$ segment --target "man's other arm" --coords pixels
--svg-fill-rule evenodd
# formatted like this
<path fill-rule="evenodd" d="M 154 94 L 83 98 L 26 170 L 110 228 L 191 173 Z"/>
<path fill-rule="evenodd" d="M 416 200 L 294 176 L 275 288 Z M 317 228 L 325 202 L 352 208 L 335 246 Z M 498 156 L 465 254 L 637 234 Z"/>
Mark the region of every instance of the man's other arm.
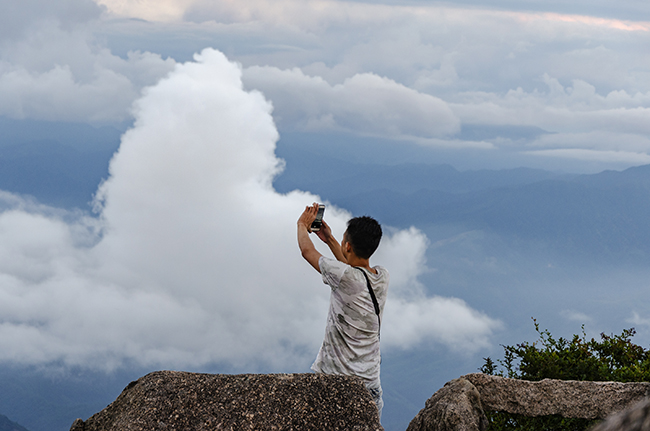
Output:
<path fill-rule="evenodd" d="M 298 220 L 297 225 L 297 234 L 298 244 L 302 255 L 305 260 L 320 273 L 319 260 L 322 255 L 317 251 L 309 235 L 312 222 L 315 220 L 318 209 L 318 204 L 314 202 L 313 206 L 307 206 Z"/>
<path fill-rule="evenodd" d="M 323 219 L 321 230 L 317 232 L 317 236 L 324 242 L 326 243 L 333 254 L 338 261 L 345 263 L 347 263 L 347 259 L 343 256 L 339 242 L 335 238 L 332 234 L 331 229 Z"/>

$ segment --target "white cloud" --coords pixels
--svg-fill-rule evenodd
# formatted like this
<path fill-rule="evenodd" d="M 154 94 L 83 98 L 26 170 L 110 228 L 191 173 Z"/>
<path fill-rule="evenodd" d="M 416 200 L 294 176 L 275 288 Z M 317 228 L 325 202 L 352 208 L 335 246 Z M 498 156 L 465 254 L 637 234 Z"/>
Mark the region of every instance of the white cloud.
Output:
<path fill-rule="evenodd" d="M 362 134 L 398 138 L 407 136 L 429 138 L 451 135 L 459 131 L 460 123 L 444 101 L 430 95 L 418 92 L 394 81 L 371 74 L 357 74 L 340 84 L 331 85 L 321 78 L 307 76 L 300 69 L 282 70 L 272 67 L 253 66 L 244 71 L 244 81 L 249 88 L 260 89 L 272 100 L 275 108 L 275 114 L 281 125 L 304 130 L 344 130 Z"/>
<path fill-rule="evenodd" d="M 48 6 L 59 2 L 40 2 L 32 0 L 26 3 L 9 7 L 16 19 L 26 24 L 30 31 L 0 35 L 0 115 L 18 118 L 28 118 L 48 120 L 105 123 L 125 121 L 130 118 L 129 108 L 144 86 L 151 85 L 171 70 L 175 62 L 171 59 L 163 60 L 159 54 L 131 52 L 124 58 L 116 56 L 96 41 L 92 33 L 98 22 L 99 8 L 91 1 L 67 1 L 55 7 Z"/>
<path fill-rule="evenodd" d="M 568 320 L 577 322 L 583 324 L 592 323 L 594 319 L 588 315 L 582 312 L 574 310 L 567 309 L 559 312 L 561 316 Z"/>
<path fill-rule="evenodd" d="M 650 140 L 648 136 L 650 129 L 650 94 L 638 92 L 632 95 L 623 90 L 610 92 L 604 95 L 598 93 L 596 87 L 582 80 L 576 79 L 571 86 L 563 86 L 557 79 L 545 74 L 542 79 L 546 86 L 546 91 L 535 90 L 528 92 L 520 88 L 508 91 L 505 95 L 481 92 L 469 92 L 459 95 L 459 102 L 448 104 L 463 122 L 472 124 L 533 126 L 551 132 L 540 135 L 521 144 L 516 144 L 506 139 L 493 139 L 494 146 L 506 148 L 515 146 L 521 153 L 568 159 L 637 165 L 650 162 Z"/>
<path fill-rule="evenodd" d="M 510 124 L 536 126 L 554 132 L 583 132 L 595 130 L 647 134 L 649 128 L 647 119 L 650 115 L 650 95 L 638 92 L 631 96 L 625 91 L 613 91 L 604 96 L 597 93 L 594 86 L 582 80 L 574 80 L 572 86 L 566 88 L 555 78 L 545 73 L 542 78 L 547 88 L 545 92 L 537 90 L 528 93 L 521 88 L 509 91 L 502 96 L 496 93 L 476 92 L 461 93 L 458 103 L 449 103 L 453 110 L 464 121 L 475 124 Z"/>
<path fill-rule="evenodd" d="M 455 298 L 433 297 L 423 299 L 407 301 L 402 298 L 395 298 L 395 301 L 387 306 L 387 310 L 394 310 L 393 314 L 400 317 L 392 319 L 393 325 L 383 332 L 390 338 L 392 344 L 404 349 L 415 347 L 420 344 L 433 341 L 445 344 L 457 352 L 472 353 L 490 346 L 489 337 L 493 331 L 502 328 L 501 323 L 471 308 L 462 300 Z"/>
<path fill-rule="evenodd" d="M 173 21 L 182 19 L 186 9 L 193 4 L 196 0 L 141 0 L 137 1 L 121 0 L 94 0 L 97 4 L 106 7 L 110 14 L 122 17 L 135 18 L 154 21 Z"/>
<path fill-rule="evenodd" d="M 0 361 L 45 365 L 53 362 L 97 368 L 113 368 L 127 361 L 150 366 L 199 366 L 222 361 L 247 369 L 257 366 L 287 370 L 308 365 L 320 345 L 327 307 L 328 289 L 299 255 L 295 238 L 295 221 L 305 205 L 319 198 L 306 192 L 276 193 L 270 183 L 282 164 L 273 154 L 278 136 L 270 114 L 271 106 L 259 92 L 242 90 L 241 69 L 215 50 L 205 50 L 192 62 L 177 65 L 171 74 L 154 87 L 149 87 L 135 105 L 135 126 L 126 133 L 110 167 L 110 177 L 98 190 L 100 219 L 56 212 L 24 202 L 15 196 L 1 193 L 0 244 Z M 388 267 L 393 277 L 384 326 L 386 348 L 408 348 L 421 343 L 438 342 L 463 351 L 486 345 L 498 323 L 458 300 L 423 296 L 417 277 L 425 268 L 426 237 L 416 229 L 388 233 L 373 262 Z M 340 236 L 349 214 L 330 205 L 325 217 Z"/>
<path fill-rule="evenodd" d="M 0 114 L 15 118 L 27 118 L 57 121 L 107 123 L 124 121 L 130 117 L 129 109 L 133 102 L 139 95 L 142 85 L 136 85 L 137 81 L 151 83 L 169 71 L 174 61 L 164 61 L 158 55 L 134 53 L 126 60 L 114 58 L 110 61 L 117 64 L 115 69 L 102 67 L 100 58 L 95 59 L 94 71 L 89 79 L 85 80 L 74 73 L 70 66 L 54 64 L 51 69 L 41 73 L 29 70 L 19 65 L 0 64 Z M 129 74 L 139 74 L 134 79 L 130 79 Z M 140 73 L 138 69 L 149 69 Z M 124 68 L 124 74 L 117 71 Z"/>
<path fill-rule="evenodd" d="M 627 319 L 627 322 L 638 326 L 650 326 L 650 318 L 646 318 L 641 316 L 638 312 L 634 311 L 633 311 L 631 317 Z"/>
<path fill-rule="evenodd" d="M 386 306 L 384 319 L 385 323 L 382 328 L 382 342 L 383 346 L 407 349 L 434 342 L 445 344 L 453 350 L 460 352 L 471 353 L 488 346 L 491 332 L 502 328 L 501 322 L 471 308 L 462 300 L 455 298 L 446 298 L 438 296 L 428 297 L 424 291 L 424 287 L 418 280 L 418 276 L 426 270 L 425 252 L 429 242 L 425 235 L 414 228 L 396 233 L 383 244 L 376 257 L 381 260 L 390 260 L 391 281 L 392 287 L 390 300 Z"/>

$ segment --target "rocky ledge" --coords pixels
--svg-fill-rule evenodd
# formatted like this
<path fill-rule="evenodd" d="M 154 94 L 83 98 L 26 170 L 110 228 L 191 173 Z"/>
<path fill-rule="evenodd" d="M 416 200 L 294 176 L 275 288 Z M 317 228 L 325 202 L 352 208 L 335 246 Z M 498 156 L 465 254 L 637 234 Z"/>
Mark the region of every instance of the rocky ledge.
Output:
<path fill-rule="evenodd" d="M 486 431 L 488 423 L 484 410 L 519 414 L 531 417 L 554 415 L 570 418 L 601 419 L 619 412 L 641 402 L 635 409 L 609 420 L 607 428 L 600 428 L 596 431 L 650 431 L 650 404 L 646 401 L 650 391 L 650 382 L 636 383 L 569 381 L 547 379 L 533 382 L 477 373 L 466 375 L 448 382 L 426 402 L 425 406 L 409 424 L 407 431 Z M 631 428 L 617 427 L 624 423 Z M 644 423 L 647 428 L 640 428 Z"/>
<path fill-rule="evenodd" d="M 474 385 L 479 392 L 483 410 L 500 411 L 532 417 L 551 415 L 558 415 L 568 418 L 601 419 L 630 407 L 650 395 L 650 382 L 635 382 L 631 383 L 611 382 L 578 381 L 546 379 L 539 381 L 530 381 L 506 378 L 478 373 L 473 373 L 461 377 Z"/>
<path fill-rule="evenodd" d="M 376 407 L 362 381 L 356 377 L 319 374 L 270 374 L 220 375 L 169 371 L 159 371 L 147 375 L 129 384 L 118 398 L 105 409 L 84 421 L 77 418 L 70 431 L 136 431 L 175 430 L 179 431 L 252 430 L 354 430 L 373 431 L 382 430 Z M 548 379 L 535 382 L 478 374 L 466 375 L 451 381 L 433 395 L 409 425 L 407 431 L 485 431 L 488 425 L 484 410 L 506 412 L 532 416 L 556 415 L 589 419 L 610 417 L 594 431 L 650 431 L 650 383 L 585 382 L 553 380 Z M 633 409 L 616 414 L 637 404 Z"/>
<path fill-rule="evenodd" d="M 84 421 L 76 419 L 70 431 L 198 430 L 357 430 L 370 431 L 383 430 L 380 424 L 376 406 L 361 380 L 357 377 L 317 374 L 271 374 L 219 375 L 169 371 L 159 371 L 147 375 L 129 384 L 117 399 L 105 409 Z"/>

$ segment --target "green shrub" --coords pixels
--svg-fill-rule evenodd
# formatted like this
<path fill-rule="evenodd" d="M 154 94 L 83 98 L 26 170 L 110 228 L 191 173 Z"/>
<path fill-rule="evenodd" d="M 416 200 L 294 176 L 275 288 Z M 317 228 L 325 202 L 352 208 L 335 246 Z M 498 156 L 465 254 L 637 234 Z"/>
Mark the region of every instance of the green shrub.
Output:
<path fill-rule="evenodd" d="M 504 358 L 496 363 L 489 357 L 485 359 L 480 371 L 486 374 L 533 381 L 537 381 L 547 378 L 566 380 L 595 381 L 616 381 L 623 382 L 650 381 L 650 351 L 630 342 L 635 333 L 634 328 L 623 330 L 620 335 L 606 335 L 602 332 L 599 341 L 592 338 L 588 341 L 582 325 L 582 335 L 573 335 L 571 340 L 563 338 L 554 339 L 548 330 L 541 331 L 537 321 L 532 319 L 540 339 L 532 343 L 524 342 L 514 346 L 504 346 Z M 561 430 L 582 431 L 591 426 L 595 421 L 580 419 L 569 419 L 556 416 L 533 418 L 499 412 L 486 412 L 490 423 L 489 430 L 524 430 L 528 431 Z"/>

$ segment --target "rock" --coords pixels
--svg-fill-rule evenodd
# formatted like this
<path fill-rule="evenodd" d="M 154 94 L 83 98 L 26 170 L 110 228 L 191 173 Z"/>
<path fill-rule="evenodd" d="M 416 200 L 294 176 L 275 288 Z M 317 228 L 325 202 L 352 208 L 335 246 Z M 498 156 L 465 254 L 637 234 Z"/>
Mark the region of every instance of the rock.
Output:
<path fill-rule="evenodd" d="M 84 422 L 78 419 L 73 424 L 71 431 L 97 431 L 174 430 L 178 431 L 237 430 L 383 430 L 379 422 L 377 408 L 360 378 L 325 374 L 227 375 L 204 374 L 168 371 L 159 371 L 147 375 L 129 384 L 113 403 Z"/>
<path fill-rule="evenodd" d="M 486 410 L 513 413 L 532 417 L 550 415 L 558 415 L 568 418 L 601 419 L 625 409 L 650 395 L 650 382 L 635 383 L 572 381 L 546 379 L 536 382 L 492 376 L 480 373 L 473 373 L 461 377 L 472 383 L 480 394 L 482 406 Z"/>
<path fill-rule="evenodd" d="M 645 399 L 632 407 L 617 414 L 610 416 L 604 421 L 592 428 L 591 431 L 650 431 L 650 399 Z"/>
<path fill-rule="evenodd" d="M 439 390 L 426 402 L 424 407 L 409 424 L 407 431 L 485 431 L 488 425 L 488 421 L 483 411 L 479 393 L 474 385 L 464 378 L 459 378 L 446 383 L 444 387 Z"/>
<path fill-rule="evenodd" d="M 76 419 L 73 423 L 70 429 L 70 431 L 83 431 L 84 429 L 84 421 L 81 419 Z"/>

